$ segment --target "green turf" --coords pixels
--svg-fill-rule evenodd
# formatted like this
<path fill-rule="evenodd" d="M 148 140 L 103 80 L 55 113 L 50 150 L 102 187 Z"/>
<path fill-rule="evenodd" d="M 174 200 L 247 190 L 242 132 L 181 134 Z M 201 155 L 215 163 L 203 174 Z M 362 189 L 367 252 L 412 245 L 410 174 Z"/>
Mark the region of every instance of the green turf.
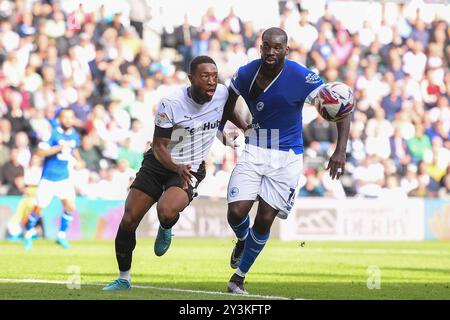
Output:
<path fill-rule="evenodd" d="M 261 254 L 247 277 L 246 289 L 252 294 L 311 299 L 450 299 L 450 246 L 448 242 L 307 242 L 303 248 L 299 242 L 286 242 L 270 240 Z M 59 281 L 66 281 L 69 276 L 66 269 L 70 266 L 77 266 L 81 269 L 81 290 L 69 290 L 65 284 L 18 283 L 0 280 L 0 299 L 224 299 L 243 298 L 223 295 L 166 291 L 146 288 L 134 288 L 127 292 L 102 292 L 100 286 L 82 284 L 87 282 L 106 284 L 117 276 L 113 241 L 89 241 L 73 242 L 73 248 L 65 250 L 48 240 L 36 240 L 32 251 L 25 253 L 20 243 L 0 242 L 0 279 L 37 279 Z M 174 239 L 170 250 L 162 257 L 156 257 L 153 252 L 153 240 L 139 240 L 133 258 L 133 285 L 224 292 L 227 282 L 233 271 L 229 266 L 229 256 L 233 247 L 232 240 L 193 239 Z M 376 265 L 381 271 L 381 289 L 368 290 L 367 285 L 367 267 Z"/>

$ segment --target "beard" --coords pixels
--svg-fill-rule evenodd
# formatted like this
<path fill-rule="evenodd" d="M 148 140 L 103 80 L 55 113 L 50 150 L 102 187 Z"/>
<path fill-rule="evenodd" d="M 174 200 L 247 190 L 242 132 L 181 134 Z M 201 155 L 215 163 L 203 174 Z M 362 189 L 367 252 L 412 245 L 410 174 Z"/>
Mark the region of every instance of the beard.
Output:
<path fill-rule="evenodd" d="M 265 68 L 273 70 L 273 69 L 277 69 L 282 63 L 279 58 L 275 57 L 270 57 L 270 59 L 268 62 L 267 59 L 269 58 L 265 57 L 264 56 L 263 60 L 262 60 L 265 67 Z"/>

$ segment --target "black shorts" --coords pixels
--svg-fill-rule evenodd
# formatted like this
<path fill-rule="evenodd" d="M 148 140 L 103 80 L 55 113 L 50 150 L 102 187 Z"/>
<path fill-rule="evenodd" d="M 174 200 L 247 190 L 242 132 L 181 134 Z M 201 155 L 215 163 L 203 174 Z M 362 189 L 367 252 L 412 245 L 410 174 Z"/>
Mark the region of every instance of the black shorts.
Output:
<path fill-rule="evenodd" d="M 157 202 L 164 191 L 173 186 L 183 187 L 183 180 L 178 174 L 165 168 L 154 156 L 152 149 L 150 149 L 145 155 L 140 169 L 137 174 L 135 179 L 129 188 L 136 188 L 150 196 Z M 188 190 L 186 190 L 190 203 L 197 194 L 196 190 L 201 181 L 205 178 L 206 173 L 205 168 L 205 164 L 203 161 L 197 172 L 191 172 L 193 176 L 197 179 L 195 186 L 188 184 Z"/>

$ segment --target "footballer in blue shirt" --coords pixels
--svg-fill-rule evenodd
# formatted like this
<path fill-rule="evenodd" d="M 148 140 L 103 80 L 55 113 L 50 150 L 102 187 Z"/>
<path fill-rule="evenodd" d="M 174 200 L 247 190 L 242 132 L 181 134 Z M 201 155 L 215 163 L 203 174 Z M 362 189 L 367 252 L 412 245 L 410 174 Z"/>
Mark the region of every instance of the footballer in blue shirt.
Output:
<path fill-rule="evenodd" d="M 242 66 L 232 78 L 227 102 L 225 106 L 225 119 L 231 120 L 235 114 L 235 105 L 238 97 L 242 96 L 250 110 L 252 117 L 252 123 L 246 133 L 246 145 L 230 178 L 227 197 L 228 201 L 227 219 L 238 240 L 232 253 L 230 263 L 232 268 L 237 269 L 228 283 L 227 291 L 238 294 L 246 294 L 243 284 L 245 276 L 268 240 L 271 226 L 276 216 L 286 219 L 294 205 L 303 162 L 302 123 L 302 111 L 304 103 L 314 104 L 318 92 L 323 83 L 318 75 L 296 62 L 286 59 L 289 51 L 287 34 L 281 28 L 269 28 L 262 35 L 261 58 Z M 328 168 L 333 179 L 338 179 L 343 173 L 346 160 L 346 147 L 350 125 L 350 116 L 337 123 L 338 136 L 337 147 L 329 161 Z M 257 198 L 259 202 L 254 223 L 250 229 L 250 219 L 248 214 Z M 245 123 L 237 127 L 246 127 Z"/>
<path fill-rule="evenodd" d="M 28 219 L 24 241 L 24 248 L 28 250 L 32 249 L 32 240 L 35 233 L 35 228 L 43 209 L 47 207 L 55 196 L 61 200 L 64 211 L 61 219 L 61 223 L 57 238 L 57 243 L 67 250 L 70 246 L 66 238 L 66 232 L 73 218 L 73 214 L 75 210 L 75 188 L 70 176 L 70 166 L 76 160 L 79 166 L 84 163 L 79 154 L 77 148 L 80 142 L 80 137 L 73 127 L 75 116 L 73 110 L 69 109 L 62 109 L 58 116 L 58 125 L 52 131 L 48 140 L 39 143 L 37 151 L 37 155 L 44 158 L 43 170 L 36 194 L 36 204 Z"/>

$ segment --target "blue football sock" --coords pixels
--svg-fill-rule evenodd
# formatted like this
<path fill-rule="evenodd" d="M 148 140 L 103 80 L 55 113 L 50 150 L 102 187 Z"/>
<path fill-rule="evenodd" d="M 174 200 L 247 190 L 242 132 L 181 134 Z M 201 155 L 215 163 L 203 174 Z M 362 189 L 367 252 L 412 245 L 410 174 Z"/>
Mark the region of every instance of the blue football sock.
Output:
<path fill-rule="evenodd" d="M 25 230 L 28 231 L 34 228 L 36 225 L 39 219 L 39 216 L 33 212 L 31 212 L 28 218 L 28 221 L 26 225 Z"/>
<path fill-rule="evenodd" d="M 270 232 L 266 234 L 262 235 L 257 234 L 252 227 L 249 232 L 249 236 L 246 238 L 244 248 L 243 254 L 238 266 L 238 270 L 245 275 L 253 264 L 255 260 L 264 247 L 269 237 Z"/>
<path fill-rule="evenodd" d="M 247 214 L 246 218 L 241 222 L 237 225 L 231 225 L 230 223 L 230 226 L 233 230 L 235 232 L 236 236 L 239 240 L 245 240 L 247 236 L 249 231 L 250 221 L 249 215 Z"/>
<path fill-rule="evenodd" d="M 73 219 L 73 215 L 72 213 L 64 212 L 61 218 L 61 221 L 60 232 L 66 232 L 70 225 Z"/>

